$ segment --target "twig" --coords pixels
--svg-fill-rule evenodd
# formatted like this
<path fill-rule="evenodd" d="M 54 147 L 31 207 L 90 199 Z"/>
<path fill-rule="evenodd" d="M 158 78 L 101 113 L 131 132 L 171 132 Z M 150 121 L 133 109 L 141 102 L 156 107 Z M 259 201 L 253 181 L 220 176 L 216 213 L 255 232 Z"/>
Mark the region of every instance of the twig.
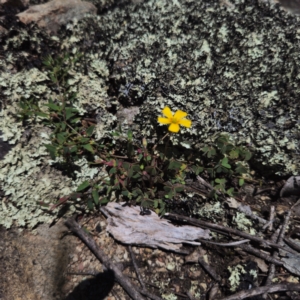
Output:
<path fill-rule="evenodd" d="M 291 239 L 287 238 L 282 239 L 287 243 L 287 245 L 294 249 L 295 250 L 299 252 L 300 252 L 300 245 L 299 245 L 295 243 L 291 240 Z"/>
<path fill-rule="evenodd" d="M 283 242 L 284 236 L 287 226 L 288 225 L 291 214 L 291 209 L 287 214 L 284 220 L 284 222 L 280 233 L 278 239 L 278 244 L 283 245 Z"/>
<path fill-rule="evenodd" d="M 281 266 L 283 265 L 283 262 L 281 260 L 273 258 L 273 257 L 258 250 L 248 245 L 243 244 L 241 245 L 237 246 L 245 251 L 250 253 L 265 260 L 266 261 L 270 262 L 276 265 Z"/>
<path fill-rule="evenodd" d="M 199 239 L 199 241 L 206 243 L 220 246 L 225 247 L 233 247 L 246 243 L 250 241 L 249 239 L 227 243 L 222 243 L 214 242 L 202 239 Z"/>
<path fill-rule="evenodd" d="M 273 221 L 275 216 L 275 206 L 271 206 L 270 217 L 270 221 Z M 274 230 L 273 229 L 273 222 L 272 222 L 269 228 L 270 231 Z"/>
<path fill-rule="evenodd" d="M 277 240 L 277 243 L 282 246 L 283 244 L 283 240 L 286 228 L 288 224 L 291 214 L 291 209 L 286 216 Z M 269 267 L 268 277 L 267 278 L 265 284 L 267 286 L 271 285 L 275 274 L 276 269 L 274 264 L 272 263 Z M 274 250 L 273 254 L 272 255 L 273 258 L 278 259 L 278 250 Z M 267 299 L 268 295 L 266 292 L 263 296 L 264 299 Z"/>
<path fill-rule="evenodd" d="M 253 296 L 260 295 L 266 293 L 272 293 L 282 291 L 300 291 L 300 284 L 288 283 L 281 283 L 283 284 L 279 284 L 261 287 L 256 288 L 249 290 L 244 290 L 228 297 L 223 298 L 222 300 L 242 300 Z"/>
<path fill-rule="evenodd" d="M 269 227 L 270 232 L 272 227 L 273 229 L 273 224 L 274 220 L 269 220 L 262 228 L 263 231 L 267 229 Z"/>
<path fill-rule="evenodd" d="M 252 241 L 257 242 L 264 246 L 265 247 L 272 247 L 276 249 L 281 249 L 287 252 L 289 252 L 293 254 L 298 254 L 298 253 L 292 250 L 288 249 L 273 242 L 268 241 L 263 239 L 246 233 L 238 230 L 226 227 L 216 224 L 204 221 L 175 214 L 171 213 L 168 213 L 164 215 L 164 219 L 165 218 L 176 221 L 180 221 L 189 224 L 199 227 L 203 227 L 208 228 L 213 230 L 217 230 L 235 235 L 243 237 Z"/>
<path fill-rule="evenodd" d="M 205 262 L 203 258 L 199 256 L 198 259 L 199 264 L 204 268 L 204 269 L 215 281 L 220 282 L 221 280 L 220 276 L 219 276 L 211 266 Z"/>
<path fill-rule="evenodd" d="M 141 294 L 134 286 L 131 282 L 120 270 L 116 265 L 112 263 L 108 256 L 99 248 L 95 242 L 81 227 L 75 220 L 75 218 L 69 218 L 65 223 L 69 230 L 78 236 L 87 246 L 91 251 L 104 266 L 108 269 L 114 272 L 115 279 L 123 288 L 132 299 L 137 300 L 146 300 Z"/>
<path fill-rule="evenodd" d="M 206 181 L 201 177 L 198 175 L 196 176 L 198 177 L 196 177 L 199 182 L 204 186 L 208 188 L 209 190 L 213 190 L 214 188 L 213 186 Z"/>
<path fill-rule="evenodd" d="M 220 288 L 219 283 L 217 283 L 213 285 L 210 289 L 208 293 L 208 300 L 212 300 L 216 299 L 216 297 L 218 293 L 220 290 Z"/>
<path fill-rule="evenodd" d="M 138 288 L 139 292 L 145 296 L 153 300 L 163 300 L 163 299 L 151 293 L 147 290 L 146 289 L 142 289 Z"/>
<path fill-rule="evenodd" d="M 131 244 L 128 248 L 130 253 L 133 265 L 138 279 L 141 285 L 143 290 L 146 290 L 146 288 L 141 276 L 140 272 L 139 271 L 136 259 L 132 250 Z"/>

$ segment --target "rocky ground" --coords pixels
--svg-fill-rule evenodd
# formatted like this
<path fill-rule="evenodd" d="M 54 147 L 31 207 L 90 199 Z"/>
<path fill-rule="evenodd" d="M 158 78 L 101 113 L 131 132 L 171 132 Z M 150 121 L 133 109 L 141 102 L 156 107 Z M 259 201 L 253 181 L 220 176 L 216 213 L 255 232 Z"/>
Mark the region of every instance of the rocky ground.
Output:
<path fill-rule="evenodd" d="M 258 171 L 253 177 L 253 182 L 241 187 L 235 199 L 222 199 L 222 209 L 218 212 L 215 203 L 202 198 L 192 198 L 184 204 L 174 203 L 172 210 L 187 217 L 189 213 L 186 208 L 196 199 L 206 208 L 202 221 L 233 228 L 241 232 L 257 231 L 254 236 L 266 241 L 272 241 L 293 251 L 293 257 L 275 247 L 269 248 L 254 240 L 247 244 L 260 253 L 255 253 L 242 247 L 228 245 L 246 238 L 230 232 L 220 235 L 221 229 L 214 231 L 214 241 L 220 245 L 202 242 L 201 246 L 183 246 L 183 254 L 133 245 L 132 248 L 117 241 L 106 231 L 107 219 L 99 212 L 94 214 L 78 215 L 77 220 L 114 264 L 118 266 L 129 279 L 137 286 L 141 284 L 137 278 L 137 270 L 141 275 L 142 281 L 148 291 L 160 299 L 178 300 L 211 299 L 246 299 L 245 291 L 262 286 L 266 287 L 265 292 L 271 291 L 271 284 L 282 284 L 280 291 L 269 295 L 269 299 L 300 299 L 299 290 L 300 261 L 299 254 L 299 210 L 296 204 L 299 196 L 298 178 L 294 177 L 296 181 L 291 187 L 285 185 L 288 176 L 283 177 L 273 176 L 266 177 Z M 15 299 L 42 300 L 67 299 L 104 299 L 109 300 L 130 299 L 120 285 L 115 283 L 114 275 L 99 262 L 84 243 L 70 233 L 64 224 L 65 219 L 60 218 L 51 224 L 38 224 L 31 230 L 14 226 L 10 229 L 1 228 L 0 235 L 0 299 L 6 300 Z M 1 17 L 9 12 L 13 16 L 19 13 L 24 25 L 32 21 L 48 30 L 58 31 L 59 26 L 68 22 L 75 14 L 79 19 L 84 12 L 95 13 L 111 9 L 127 2 L 117 3 L 113 1 L 90 3 L 75 3 L 76 10 L 69 8 L 70 13 L 61 18 L 57 18 L 59 9 L 55 7 L 45 18 L 46 9 L 42 8 L 35 20 L 29 18 L 33 16 L 25 10 L 31 5 L 41 2 L 1 1 Z M 254 217 L 235 219 L 242 205 L 266 222 L 262 223 Z M 0 140 L 0 159 L 2 160 L 13 147 Z M 300 5 L 295 1 L 283 1 L 283 5 L 297 13 Z M 9 202 L 2 189 L 0 195 L 3 207 Z M 232 298 L 225 298 L 240 291 L 245 293 Z M 5 35 L 8 29 L 1 26 L 1 34 Z M 263 299 L 261 293 L 250 299 Z M 132 255 L 136 258 L 137 263 L 134 267 Z M 222 1 L 222 5 L 230 5 L 229 1 Z M 0 110 L 6 104 L 1 102 Z M 272 222 L 263 227 L 270 219 Z M 274 257 L 273 264 L 269 257 Z"/>

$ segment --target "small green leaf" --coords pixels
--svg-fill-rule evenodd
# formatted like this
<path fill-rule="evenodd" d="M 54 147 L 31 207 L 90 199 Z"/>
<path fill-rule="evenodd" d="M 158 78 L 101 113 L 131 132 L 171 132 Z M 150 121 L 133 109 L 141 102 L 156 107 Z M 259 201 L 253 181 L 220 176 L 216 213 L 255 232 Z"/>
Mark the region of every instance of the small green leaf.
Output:
<path fill-rule="evenodd" d="M 58 105 L 54 104 L 54 103 L 50 97 L 48 104 L 47 102 L 46 106 L 47 106 L 51 109 L 55 111 L 61 111 L 61 109 L 62 107 Z"/>
<path fill-rule="evenodd" d="M 212 158 L 210 157 L 215 156 L 216 152 L 215 148 L 211 146 L 206 146 L 201 149 L 208 158 Z"/>
<path fill-rule="evenodd" d="M 191 167 L 193 171 L 196 175 L 199 175 L 202 171 L 203 173 L 204 167 L 196 166 L 198 165 L 194 165 Z"/>
<path fill-rule="evenodd" d="M 86 134 L 90 137 L 92 136 L 95 126 L 93 126 L 95 125 L 91 126 L 86 130 Z"/>
<path fill-rule="evenodd" d="M 66 120 L 68 120 L 74 116 L 75 115 L 76 115 L 77 110 L 71 107 L 66 107 L 65 110 L 66 116 Z"/>
<path fill-rule="evenodd" d="M 76 153 L 78 150 L 77 146 L 73 146 L 70 150 L 71 153 L 75 153 L 74 152 Z"/>
<path fill-rule="evenodd" d="M 177 192 L 181 192 L 185 190 L 184 189 L 183 187 L 175 187 L 175 191 Z"/>
<path fill-rule="evenodd" d="M 233 197 L 233 194 L 234 188 L 230 188 L 225 192 L 231 197 Z"/>
<path fill-rule="evenodd" d="M 231 159 L 237 159 L 239 156 L 239 151 L 236 149 L 234 149 L 230 151 L 229 156 Z"/>
<path fill-rule="evenodd" d="M 136 174 L 131 177 L 135 179 L 141 178 L 141 174 L 140 173 L 136 173 Z"/>
<path fill-rule="evenodd" d="M 109 199 L 106 197 L 105 197 L 101 199 L 100 204 L 103 205 L 109 202 Z"/>
<path fill-rule="evenodd" d="M 245 181 L 243 180 L 245 179 L 241 178 L 239 180 L 239 186 L 243 186 Z"/>
<path fill-rule="evenodd" d="M 44 145 L 49 152 L 52 159 L 54 160 L 56 156 L 57 150 L 57 146 L 55 146 L 51 144 L 44 144 Z"/>
<path fill-rule="evenodd" d="M 243 164 L 239 163 L 237 163 L 237 167 L 236 167 L 235 171 L 240 174 L 244 174 L 248 172 L 248 170 Z"/>
<path fill-rule="evenodd" d="M 249 151 L 245 151 L 244 156 L 246 161 L 250 160 L 252 156 L 252 153 Z"/>
<path fill-rule="evenodd" d="M 50 78 L 53 83 L 57 83 L 57 78 L 52 74 L 50 74 Z"/>
<path fill-rule="evenodd" d="M 131 141 L 132 141 L 133 135 L 132 130 L 129 129 L 127 133 L 128 140 Z"/>
<path fill-rule="evenodd" d="M 130 196 L 129 195 L 129 194 L 128 190 L 124 190 L 122 191 L 122 195 L 124 195 L 126 197 Z"/>
<path fill-rule="evenodd" d="M 111 175 L 116 173 L 117 171 L 115 167 L 114 167 L 110 169 L 109 174 Z"/>
<path fill-rule="evenodd" d="M 133 168 L 130 168 L 128 171 L 127 175 L 129 179 L 130 178 L 133 177 L 134 173 Z"/>
<path fill-rule="evenodd" d="M 148 174 L 153 176 L 157 174 L 155 173 L 157 173 L 155 168 L 150 166 L 147 166 L 145 169 L 145 170 Z"/>
<path fill-rule="evenodd" d="M 48 118 L 48 114 L 41 112 L 36 112 L 36 115 L 43 118 Z"/>
<path fill-rule="evenodd" d="M 94 203 L 92 199 L 90 197 L 87 202 L 87 205 L 90 210 L 93 210 L 94 208 Z"/>
<path fill-rule="evenodd" d="M 140 172 L 141 169 L 139 165 L 135 164 L 132 166 L 132 170 L 135 172 Z"/>
<path fill-rule="evenodd" d="M 131 166 L 131 164 L 127 162 L 123 162 L 122 168 L 123 167 L 127 172 Z"/>
<path fill-rule="evenodd" d="M 90 182 L 89 181 L 85 181 L 79 185 L 76 191 L 78 191 L 76 192 L 82 191 L 88 187 L 90 186 Z"/>
<path fill-rule="evenodd" d="M 222 166 L 228 169 L 231 169 L 231 167 L 228 163 L 228 158 L 226 157 L 225 156 L 222 160 Z"/>
<path fill-rule="evenodd" d="M 182 165 L 180 162 L 174 161 L 170 161 L 168 168 L 168 169 L 173 170 L 180 170 L 180 169 Z"/>
<path fill-rule="evenodd" d="M 61 144 L 65 143 L 66 139 L 66 137 L 67 133 L 63 132 L 65 133 L 58 133 L 56 136 L 56 138 L 59 143 L 60 144 Z"/>
<path fill-rule="evenodd" d="M 99 195 L 97 190 L 93 190 L 92 192 L 92 196 L 95 204 L 98 205 L 99 203 Z"/>
<path fill-rule="evenodd" d="M 94 153 L 94 149 L 93 148 L 90 144 L 85 144 L 87 145 L 83 145 L 82 147 L 92 153 Z"/>
<path fill-rule="evenodd" d="M 89 143 L 90 139 L 91 138 L 81 138 L 80 141 L 81 144 L 85 144 Z"/>

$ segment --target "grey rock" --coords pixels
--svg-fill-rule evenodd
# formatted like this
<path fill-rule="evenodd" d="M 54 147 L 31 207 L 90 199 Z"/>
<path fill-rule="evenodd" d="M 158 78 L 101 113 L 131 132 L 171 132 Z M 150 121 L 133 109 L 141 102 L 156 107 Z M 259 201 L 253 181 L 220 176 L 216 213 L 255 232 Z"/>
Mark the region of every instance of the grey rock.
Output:
<path fill-rule="evenodd" d="M 39 27 L 44 27 L 48 32 L 55 33 L 57 32 L 61 25 L 64 25 L 74 19 L 80 20 L 87 14 L 96 14 L 97 8 L 91 3 L 83 1 L 77 0 L 54 0 L 44 4 L 36 5 L 31 7 L 25 11 L 17 15 L 22 23 L 27 24 L 33 22 L 37 23 Z"/>

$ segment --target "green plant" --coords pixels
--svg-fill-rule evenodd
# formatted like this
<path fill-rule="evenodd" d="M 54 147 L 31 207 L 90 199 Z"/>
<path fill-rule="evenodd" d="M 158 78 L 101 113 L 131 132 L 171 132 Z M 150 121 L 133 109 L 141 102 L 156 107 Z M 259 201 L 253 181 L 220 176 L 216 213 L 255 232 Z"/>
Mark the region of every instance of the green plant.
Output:
<path fill-rule="evenodd" d="M 249 173 L 249 167 L 247 162 L 251 159 L 253 150 L 243 145 L 236 146 L 233 142 L 230 141 L 230 136 L 226 134 L 221 134 L 209 145 L 205 146 L 201 149 L 204 155 L 203 164 L 203 171 L 207 172 L 211 180 L 211 184 L 215 187 L 215 189 L 232 197 L 234 189 L 231 187 L 227 189 L 226 187 L 226 183 L 233 178 L 238 178 L 239 185 L 242 186 L 245 180 L 244 175 Z M 213 196 L 217 197 L 216 192 Z"/>
<path fill-rule="evenodd" d="M 246 146 L 235 146 L 227 135 L 220 135 L 210 144 L 204 146 L 201 151 L 180 149 L 176 152 L 176 147 L 170 146 L 170 134 L 176 134 L 180 129 L 179 125 L 189 128 L 192 121 L 183 118 L 188 114 L 182 111 L 177 111 L 174 115 L 169 108 L 165 108 L 163 112 L 167 118 L 158 117 L 158 122 L 169 125 L 170 131 L 155 144 L 149 144 L 145 138 L 136 142 L 130 129 L 125 134 L 120 127 L 100 141 L 96 141 L 94 137 L 94 131 L 96 124 L 91 123 L 89 115 L 83 116 L 74 105 L 76 94 L 72 92 L 68 83 L 70 76 L 70 70 L 82 55 L 78 54 L 73 57 L 69 55 L 63 55 L 56 58 L 47 57 L 44 62 L 45 67 L 48 71 L 50 81 L 49 86 L 56 92 L 56 96 L 49 99 L 47 103 L 41 105 L 37 99 L 21 99 L 19 116 L 25 122 L 30 118 L 41 122 L 52 130 L 50 137 L 52 143 L 44 144 L 53 160 L 60 156 L 71 173 L 71 165 L 83 156 L 88 160 L 90 168 L 103 168 L 107 175 L 82 182 L 72 194 L 63 196 L 50 208 L 52 209 L 64 204 L 80 201 L 84 201 L 90 210 L 108 202 L 121 199 L 134 204 L 139 203 L 141 207 L 154 209 L 158 214 L 164 214 L 167 208 L 166 203 L 179 197 L 184 193 L 186 185 L 185 181 L 187 174 L 196 175 L 203 173 L 211 182 L 214 188 L 210 196 L 217 199 L 219 192 L 232 196 L 234 189 L 228 184 L 233 177 L 238 179 L 241 186 L 244 182 L 243 174 L 248 173 L 247 161 L 251 158 L 251 152 Z"/>

